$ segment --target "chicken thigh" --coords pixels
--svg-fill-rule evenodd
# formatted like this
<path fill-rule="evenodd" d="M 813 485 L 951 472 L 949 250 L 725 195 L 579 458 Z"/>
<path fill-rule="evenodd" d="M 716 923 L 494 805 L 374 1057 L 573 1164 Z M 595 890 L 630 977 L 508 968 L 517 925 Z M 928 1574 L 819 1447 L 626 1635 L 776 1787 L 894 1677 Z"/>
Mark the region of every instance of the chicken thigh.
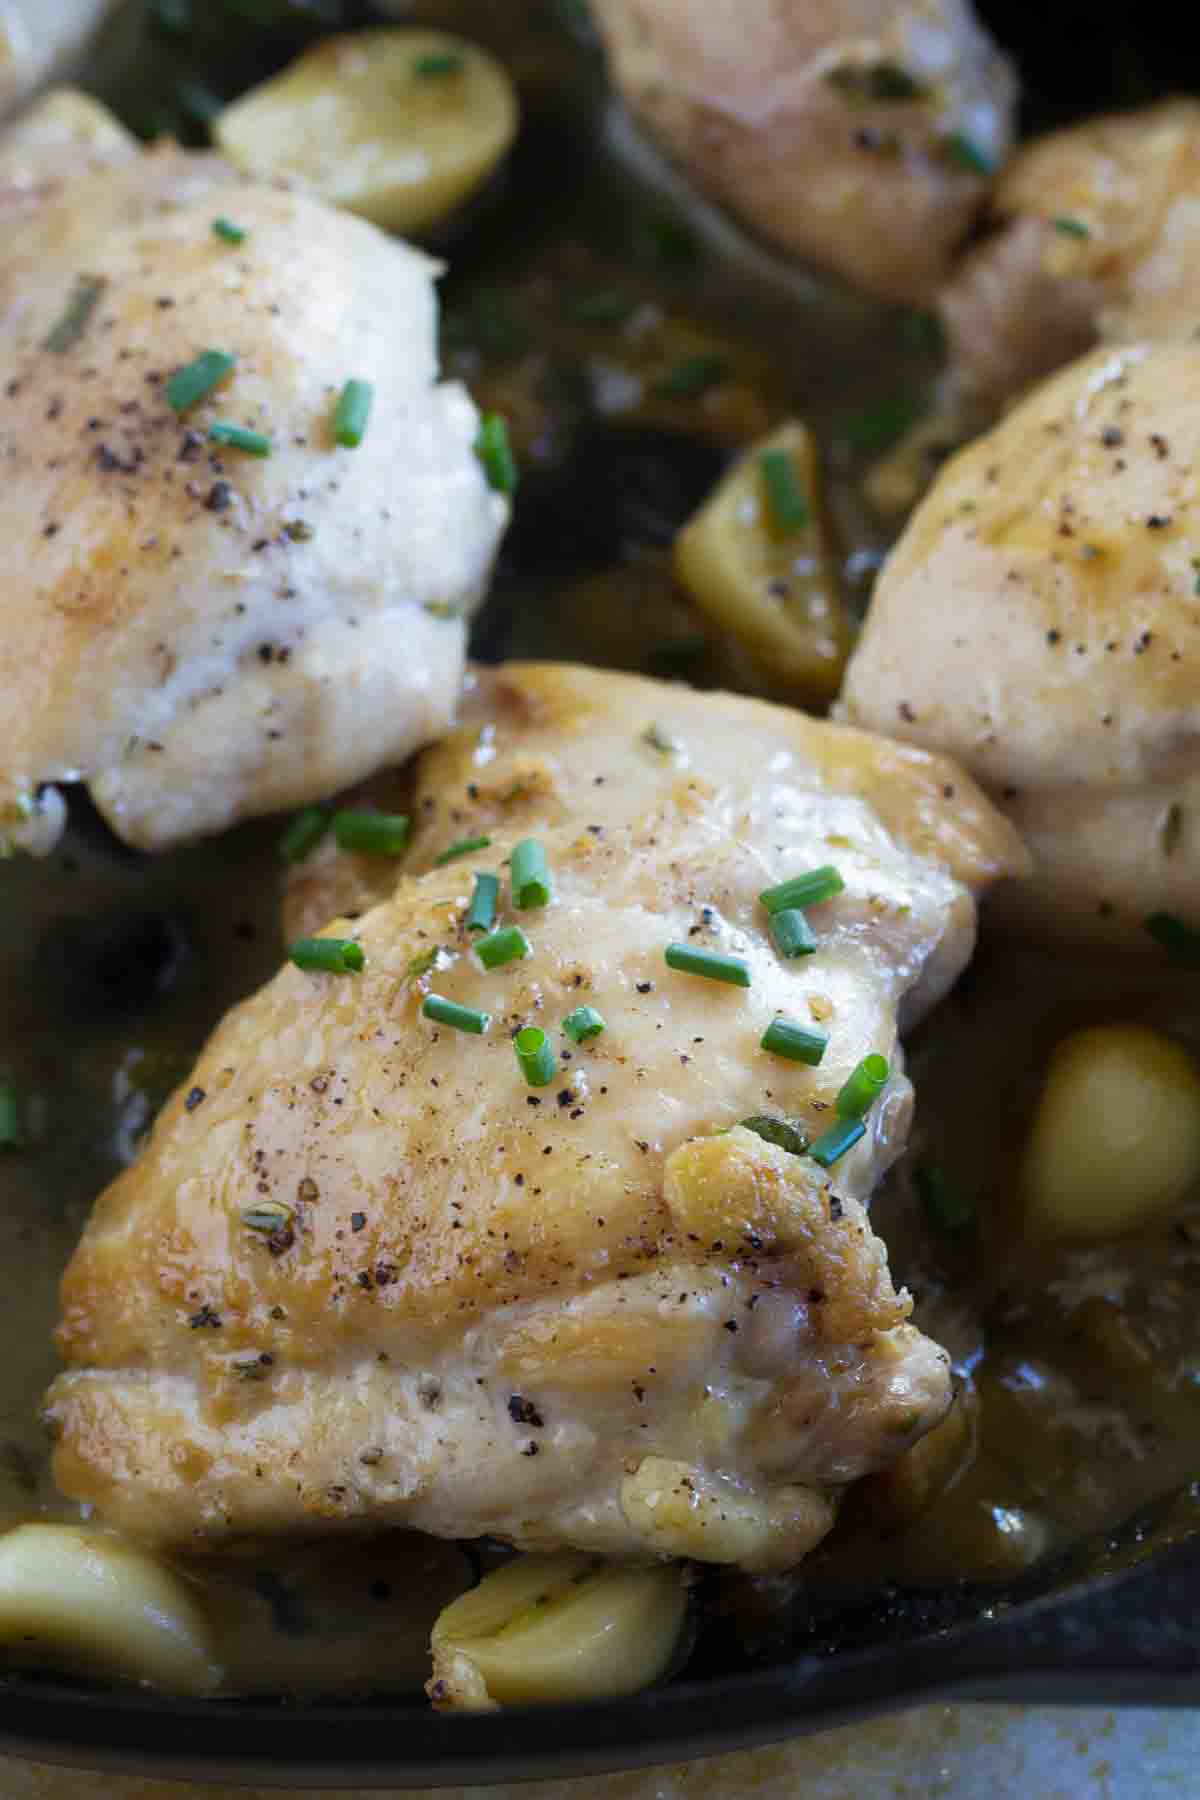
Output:
<path fill-rule="evenodd" d="M 481 595 L 508 509 L 473 453 L 479 418 L 461 386 L 436 381 L 434 263 L 370 226 L 303 196 L 223 179 L 218 159 L 186 157 L 170 148 L 59 184 L 32 206 L 26 193 L 13 199 L 0 271 L 0 449 L 8 476 L 0 506 L 10 567 L 0 634 L 0 828 L 10 841 L 45 848 L 55 823 L 43 784 L 84 779 L 113 828 L 129 843 L 154 850 L 332 790 L 430 740 L 449 720 L 462 672 L 467 614 Z M 361 448 L 341 448 L 333 436 L 333 410 L 348 379 L 373 385 L 373 409 Z M 172 379 L 214 349 L 233 360 L 218 385 L 188 400 Z M 248 449 L 211 438 L 218 421 L 252 431 Z M 223 215 L 244 238 L 233 243 L 212 228 Z"/>
<path fill-rule="evenodd" d="M 565 666 L 515 664 L 491 679 L 487 714 L 422 759 L 415 869 L 352 927 L 366 966 L 342 977 L 289 967 L 228 1017 L 158 1121 L 143 1155 L 100 1199 L 63 1283 L 59 1345 L 69 1365 L 48 1396 L 60 1487 L 136 1536 L 179 1549 L 229 1550 L 267 1536 L 402 1525 L 445 1536 L 493 1534 L 522 1547 L 668 1553 L 768 1570 L 795 1562 L 830 1527 L 837 1488 L 894 1458 L 941 1417 L 950 1398 L 947 1355 L 911 1326 L 862 1203 L 905 1141 L 911 1105 L 896 1027 L 946 989 L 971 952 L 977 888 L 1025 866 L 1020 844 L 967 778 L 943 759 L 755 701 Z M 477 869 L 504 872 L 515 843 L 536 819 L 554 890 L 547 906 L 499 916 L 526 931 L 530 954 L 489 971 L 473 952 L 464 921 Z M 808 1134 L 828 1126 L 839 1087 L 868 1051 L 889 1057 L 892 1072 L 861 1140 L 832 1170 L 741 1123 L 766 1112 Z M 827 861 L 839 866 L 845 890 L 810 911 L 817 952 L 788 963 L 771 947 L 759 889 Z M 668 968 L 663 948 L 672 941 L 745 959 L 748 990 Z M 759 1039 L 779 1012 L 829 1039 L 819 1068 L 767 1053 Z M 533 1023 L 547 1031 L 558 1065 L 548 1086 L 527 1085 L 510 1037 Z M 482 1033 L 454 1029 L 423 1014 L 429 993 L 492 1015 Z M 603 1031 L 576 1044 L 559 1022 L 580 1005 L 603 1014 Z M 448 862 L 439 854 L 464 837 L 484 841 Z"/>
<path fill-rule="evenodd" d="M 953 378 L 963 400 L 992 415 L 1034 381 L 1091 347 L 1099 336 L 1114 341 L 1191 337 L 1200 318 L 1200 101 L 1177 98 L 1126 113 L 1097 116 L 1037 139 L 1018 151 L 992 193 L 991 210 L 998 227 L 964 261 L 938 300 Z"/>
<path fill-rule="evenodd" d="M 615 81 L 631 107 L 700 186 L 784 249 L 830 268 L 888 300 L 925 301 L 944 277 L 987 192 L 987 177 L 1009 148 L 1016 89 L 1013 72 L 962 0 L 710 0 L 593 0 L 592 13 L 606 42 Z"/>
<path fill-rule="evenodd" d="M 1145 919 L 1160 910 L 1195 916 L 1200 880 L 1200 557 L 1200 513 L 1194 471 L 1200 459 L 1200 347 L 1166 343 L 1095 351 L 1042 386 L 995 429 L 948 464 L 884 566 L 844 687 L 843 717 L 959 757 L 1003 806 L 1034 854 L 1035 879 L 1006 888 L 1003 898 L 1016 917 L 1040 933 L 1091 945 L 1153 950 Z"/>

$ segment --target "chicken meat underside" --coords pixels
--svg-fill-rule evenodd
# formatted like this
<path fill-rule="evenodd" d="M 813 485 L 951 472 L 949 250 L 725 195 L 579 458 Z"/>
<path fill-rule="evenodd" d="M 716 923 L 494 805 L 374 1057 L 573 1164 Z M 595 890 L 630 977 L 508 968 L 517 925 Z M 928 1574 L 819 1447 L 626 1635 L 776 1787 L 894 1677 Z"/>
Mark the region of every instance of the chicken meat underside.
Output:
<path fill-rule="evenodd" d="M 4 190 L 6 241 L 0 260 L 0 448 L 7 474 L 0 510 L 9 551 L 0 630 L 0 833 L 45 849 L 61 811 L 40 785 L 82 779 L 119 836 L 154 850 L 335 789 L 429 740 L 449 722 L 462 674 L 466 616 L 482 594 L 508 510 L 473 454 L 479 419 L 463 388 L 437 381 L 435 263 L 363 222 L 300 195 L 231 179 L 219 161 L 164 148 L 62 178 Z M 170 376 L 212 348 L 236 358 L 232 372 L 209 394 L 181 410 L 167 390 Z M 345 381 L 372 383 L 373 409 L 361 448 L 338 447 L 330 423 Z M 249 428 L 270 440 L 267 457 L 209 440 L 218 422 Z M 223 214 L 246 234 L 235 246 L 212 230 Z"/>
<path fill-rule="evenodd" d="M 178 1549 L 230 1550 L 270 1536 L 388 1527 L 612 1553 L 663 1552 L 768 1570 L 794 1563 L 828 1528 L 838 1487 L 892 1460 L 941 1417 L 950 1395 L 947 1355 L 911 1325 L 862 1202 L 904 1143 L 911 1107 L 896 1025 L 943 993 L 972 952 L 976 890 L 1025 864 L 1017 839 L 965 776 L 941 758 L 757 702 L 567 666 L 517 664 L 488 678 L 481 716 L 420 759 L 415 851 L 389 898 L 337 928 L 362 942 L 365 971 L 338 978 L 289 966 L 222 1023 L 135 1162 L 100 1199 L 63 1283 L 59 1345 L 69 1365 L 48 1396 L 60 1487 L 136 1536 Z M 555 890 L 547 908 L 516 914 L 533 947 L 528 957 L 487 973 L 472 954 L 463 922 L 477 869 L 497 869 L 531 828 L 546 848 Z M 853 1065 L 877 1050 L 894 1068 L 865 1138 L 829 1174 L 738 1123 L 768 1111 L 821 1130 Z M 771 947 L 757 893 L 780 877 L 833 860 L 846 891 L 811 911 L 818 953 L 787 963 Z M 669 970 L 663 947 L 673 940 L 744 957 L 753 975 L 749 991 Z M 830 1036 L 818 1069 L 766 1054 L 758 1040 L 777 1012 Z M 544 1026 L 561 1060 L 549 1087 L 527 1086 L 509 1038 L 525 1022 Z M 494 1015 L 485 1035 L 456 1031 L 421 1016 L 429 991 Z M 601 1011 L 606 1029 L 580 1046 L 558 1032 L 562 1016 L 584 1003 Z M 491 840 L 472 855 L 437 865 L 438 851 L 470 835 Z M 253 1227 L 261 1208 L 276 1208 L 271 1233 Z"/>
<path fill-rule="evenodd" d="M 861 726 L 888 732 L 959 758 L 1004 808 L 1034 855 L 1034 879 L 1005 886 L 1002 905 L 1025 929 L 1098 947 L 1157 951 L 1144 921 L 1157 910 L 1192 915 L 1200 872 L 1200 684 L 1196 468 L 1200 455 L 1200 346 L 1166 342 L 1095 351 L 1039 388 L 999 425 L 948 464 L 885 564 L 845 683 L 840 712 Z"/>
<path fill-rule="evenodd" d="M 968 233 L 987 192 L 986 167 L 1001 162 L 1011 138 L 1017 89 L 1013 70 L 963 0 L 706 0 L 595 0 L 591 10 L 606 44 L 615 83 L 633 110 L 703 189 L 732 208 L 768 239 L 889 300 L 928 302 Z"/>

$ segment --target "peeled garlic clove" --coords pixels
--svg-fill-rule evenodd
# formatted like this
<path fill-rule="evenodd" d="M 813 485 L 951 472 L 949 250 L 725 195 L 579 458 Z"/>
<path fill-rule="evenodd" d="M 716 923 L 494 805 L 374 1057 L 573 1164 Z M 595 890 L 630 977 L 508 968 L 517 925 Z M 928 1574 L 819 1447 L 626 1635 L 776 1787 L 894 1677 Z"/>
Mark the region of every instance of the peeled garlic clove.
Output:
<path fill-rule="evenodd" d="M 427 1691 L 438 1707 L 484 1710 L 506 1705 L 566 1702 L 631 1694 L 661 1677 L 670 1664 L 686 1615 L 686 1581 L 678 1564 L 627 1565 L 570 1553 L 521 1557 L 486 1576 L 479 1586 L 452 1603 L 440 1616 L 432 1634 L 434 1674 Z"/>
<path fill-rule="evenodd" d="M 173 1693 L 202 1696 L 212 1693 L 222 1679 L 209 1623 L 191 1589 L 170 1570 L 145 1554 L 102 1532 L 64 1525 L 27 1524 L 0 1536 L 0 1646 L 9 1647 L 18 1661 L 74 1673 L 126 1678 Z"/>

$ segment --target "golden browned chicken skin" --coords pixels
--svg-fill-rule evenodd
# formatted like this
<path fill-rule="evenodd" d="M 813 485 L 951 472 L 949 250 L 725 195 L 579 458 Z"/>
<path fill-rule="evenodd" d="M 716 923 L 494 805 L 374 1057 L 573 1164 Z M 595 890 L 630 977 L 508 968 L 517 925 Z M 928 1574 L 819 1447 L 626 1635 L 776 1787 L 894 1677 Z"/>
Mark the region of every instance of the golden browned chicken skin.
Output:
<path fill-rule="evenodd" d="M 971 954 L 975 890 L 1025 864 L 1014 835 L 966 778 L 944 760 L 758 702 L 565 666 L 513 665 L 491 678 L 484 711 L 422 760 L 416 777 L 420 839 L 391 896 L 351 923 L 366 969 L 341 978 L 288 968 L 227 1018 L 159 1119 L 143 1155 L 101 1198 L 63 1283 L 59 1343 L 69 1366 L 49 1395 L 59 1485 L 134 1535 L 179 1548 L 229 1549 L 262 1536 L 406 1525 L 449 1537 L 493 1533 L 519 1546 L 672 1553 L 766 1570 L 795 1562 L 828 1528 L 838 1487 L 890 1461 L 941 1417 L 950 1396 L 946 1355 L 914 1328 L 860 1203 L 903 1145 L 912 1101 L 896 1040 L 897 1019 L 933 1002 Z M 533 827 L 546 849 L 556 892 L 547 908 L 515 914 L 533 945 L 530 957 L 488 973 L 473 956 L 463 922 L 477 868 L 503 869 L 514 842 Z M 830 1173 L 738 1124 L 766 1110 L 818 1133 L 849 1070 L 870 1050 L 889 1057 L 893 1071 L 864 1138 Z M 768 882 L 833 859 L 846 891 L 811 912 L 819 952 L 788 964 L 772 948 L 757 894 Z M 672 939 L 745 957 L 753 975 L 748 991 L 669 970 L 662 953 Z M 767 1055 L 758 1039 L 779 1011 L 830 1035 L 819 1069 Z M 523 1023 L 541 1023 L 560 1053 L 552 1085 L 527 1086 L 508 1040 Z M 485 1035 L 457 1032 L 421 1016 L 429 991 L 495 1015 Z M 574 1046 L 558 1025 L 583 1002 L 604 1014 L 603 1034 Z M 436 866 L 439 850 L 469 835 L 491 839 L 473 855 Z"/>
<path fill-rule="evenodd" d="M 1200 317 L 1200 101 L 1179 97 L 1124 113 L 1098 115 L 1034 140 L 1019 150 L 996 184 L 989 204 L 995 229 L 962 263 L 938 300 L 951 370 L 962 400 L 988 414 L 1102 338 L 1115 342 L 1192 337 Z"/>
<path fill-rule="evenodd" d="M 119 836 L 154 850 L 329 791 L 405 754 L 447 726 L 461 679 L 468 613 L 481 596 L 509 509 L 473 453 L 479 418 L 465 389 L 437 381 L 435 263 L 363 222 L 300 195 L 229 180 L 217 161 L 168 149 L 13 196 L 0 269 L 0 449 L 7 475 L 0 510 L 10 560 L 0 626 L 0 840 L 41 849 L 54 837 L 42 785 L 83 779 Z M 372 414 L 360 448 L 339 446 L 331 422 L 342 386 L 353 377 L 373 386 Z M 170 378 L 212 348 L 235 360 L 216 390 L 177 407 Z M 267 438 L 267 456 L 212 442 L 209 431 L 221 421 Z M 233 245 L 213 231 L 223 214 L 245 235 Z"/>
<path fill-rule="evenodd" d="M 987 191 L 987 171 L 1001 161 L 1010 141 L 1015 95 L 1014 74 L 963 0 L 685 0 L 595 0 L 592 11 L 608 48 L 615 83 L 631 106 L 703 190 L 731 207 L 778 246 L 837 271 L 858 285 L 889 300 L 927 300 L 944 277 Z"/>
<path fill-rule="evenodd" d="M 1001 899 L 1014 918 L 1038 933 L 1089 945 L 1156 951 L 1144 920 L 1160 910 L 1194 918 L 1200 873 L 1200 610 L 1195 469 L 1200 458 L 1200 346 L 1161 342 L 1097 350 L 1041 386 L 995 428 L 948 464 L 885 564 L 843 689 L 842 716 L 960 758 L 1010 815 L 1035 857 L 1034 878 L 1007 886 Z"/>

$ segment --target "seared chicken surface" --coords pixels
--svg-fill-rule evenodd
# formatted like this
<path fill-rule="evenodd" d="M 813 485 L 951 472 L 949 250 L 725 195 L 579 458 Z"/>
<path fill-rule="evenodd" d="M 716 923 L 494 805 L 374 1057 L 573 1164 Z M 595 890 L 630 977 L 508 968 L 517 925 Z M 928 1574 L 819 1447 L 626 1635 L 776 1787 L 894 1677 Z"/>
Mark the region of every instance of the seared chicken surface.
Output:
<path fill-rule="evenodd" d="M 1197 593 L 1200 516 L 1194 472 L 1200 459 L 1200 347 L 1169 343 L 1098 350 L 1052 379 L 946 467 L 885 565 L 843 690 L 844 717 L 959 757 L 1005 809 L 1034 854 L 1034 880 L 1004 889 L 1017 917 L 1042 932 L 1090 944 L 1154 949 L 1144 919 L 1160 909 L 1194 916 L 1200 871 L 1200 598 Z"/>
<path fill-rule="evenodd" d="M 1200 102 L 1179 97 L 1126 113 L 1100 115 L 1042 137 L 1019 150 L 996 185 L 990 207 L 999 228 L 966 258 L 938 301 L 953 376 L 964 398 L 993 413 L 1034 381 L 1091 347 L 1099 336 L 1115 342 L 1151 338 L 1190 339 L 1200 319 Z"/>
<path fill-rule="evenodd" d="M 1014 74 L 964 0 L 708 0 L 596 0 L 591 10 L 608 48 L 614 80 L 633 110 L 704 190 L 726 204 L 781 248 L 823 265 L 888 300 L 926 301 L 943 279 L 987 192 L 987 172 L 1003 158 L 1011 137 L 1015 92 Z"/>
<path fill-rule="evenodd" d="M 221 163 L 167 150 L 12 199 L 0 275 L 0 446 L 8 476 L 0 506 L 10 567 L 0 640 L 0 831 L 42 849 L 53 834 L 40 784 L 83 779 L 114 829 L 131 844 L 154 850 L 335 789 L 427 741 L 446 725 L 460 684 L 467 614 L 482 593 L 507 510 L 473 454 L 479 418 L 462 387 L 436 381 L 434 263 L 368 225 L 301 196 L 221 179 Z M 373 413 L 361 448 L 339 448 L 331 424 L 341 387 L 352 377 L 374 385 Z M 236 359 L 218 388 L 181 410 L 172 403 L 171 377 L 210 348 Z M 209 441 L 215 421 L 246 427 L 270 440 L 265 458 Z M 225 214 L 246 234 L 236 246 L 215 235 L 212 220 Z"/>
<path fill-rule="evenodd" d="M 288 968 L 228 1017 L 158 1121 L 143 1155 L 101 1198 L 64 1280 L 59 1344 L 69 1366 L 49 1394 L 59 1486 L 136 1536 L 179 1548 L 222 1550 L 267 1535 L 402 1525 L 449 1537 L 494 1534 L 520 1546 L 680 1554 L 762 1570 L 794 1563 L 830 1526 L 833 1489 L 893 1459 L 941 1417 L 949 1400 L 947 1356 L 912 1326 L 861 1203 L 905 1142 L 911 1103 L 895 1033 L 954 980 L 973 948 L 976 889 L 1025 865 L 1016 837 L 959 770 L 937 757 L 758 702 L 565 666 L 515 664 L 492 678 L 488 713 L 421 760 L 419 854 L 387 898 L 352 925 L 366 968 L 342 978 Z M 526 930 L 532 954 L 488 973 L 473 956 L 464 921 L 477 868 L 498 870 L 534 821 L 554 878 L 548 907 L 500 916 Z M 850 1069 L 875 1050 L 893 1063 L 866 1136 L 830 1173 L 739 1125 L 768 1111 L 820 1132 Z M 833 860 L 846 891 L 810 912 L 819 950 L 785 963 L 767 937 L 760 888 Z M 749 991 L 671 971 L 662 952 L 673 939 L 746 959 Z M 818 1069 L 768 1055 L 758 1041 L 778 1012 L 830 1036 Z M 561 1059 L 551 1086 L 527 1086 L 509 1038 L 530 1022 L 544 1027 Z M 432 1023 L 420 1010 L 428 992 L 494 1015 L 483 1036 Z M 604 1033 L 574 1046 L 558 1026 L 581 1003 L 603 1013 Z M 472 855 L 430 867 L 449 842 L 482 835 L 491 841 Z"/>

